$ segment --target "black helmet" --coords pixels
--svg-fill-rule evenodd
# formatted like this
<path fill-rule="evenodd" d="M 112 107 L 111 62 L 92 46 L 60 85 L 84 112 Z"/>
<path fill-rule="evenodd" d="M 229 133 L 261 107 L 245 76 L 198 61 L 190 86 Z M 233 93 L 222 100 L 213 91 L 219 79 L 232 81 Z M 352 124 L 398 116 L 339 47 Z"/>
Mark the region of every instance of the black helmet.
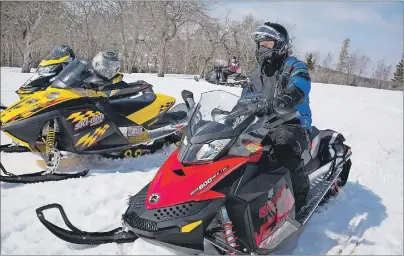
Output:
<path fill-rule="evenodd" d="M 94 70 L 96 74 L 108 80 L 112 78 L 119 72 L 120 68 L 120 59 L 118 55 L 118 53 L 111 51 L 101 51 L 95 55 L 91 63 L 91 65 Z"/>
<path fill-rule="evenodd" d="M 275 59 L 288 53 L 290 46 L 290 39 L 286 28 L 279 24 L 267 22 L 263 24 L 265 25 L 260 26 L 253 32 L 251 36 L 252 40 L 256 43 L 257 47 L 256 54 L 256 58 L 260 65 L 262 65 L 266 62 L 271 63 Z M 271 48 L 260 47 L 259 43 L 265 41 L 274 41 L 274 46 L 271 50 Z"/>

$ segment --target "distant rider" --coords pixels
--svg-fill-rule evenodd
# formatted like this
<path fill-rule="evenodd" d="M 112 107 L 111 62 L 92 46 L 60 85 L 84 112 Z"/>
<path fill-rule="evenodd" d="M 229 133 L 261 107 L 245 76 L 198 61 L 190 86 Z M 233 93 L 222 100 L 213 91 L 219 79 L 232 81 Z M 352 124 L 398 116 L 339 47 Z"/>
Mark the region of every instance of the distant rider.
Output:
<path fill-rule="evenodd" d="M 237 73 L 239 72 L 240 64 L 235 56 L 233 56 L 228 64 L 227 69 L 223 69 L 222 74 L 223 72 L 223 81 L 225 82 L 227 81 L 227 77 L 232 74 Z"/>

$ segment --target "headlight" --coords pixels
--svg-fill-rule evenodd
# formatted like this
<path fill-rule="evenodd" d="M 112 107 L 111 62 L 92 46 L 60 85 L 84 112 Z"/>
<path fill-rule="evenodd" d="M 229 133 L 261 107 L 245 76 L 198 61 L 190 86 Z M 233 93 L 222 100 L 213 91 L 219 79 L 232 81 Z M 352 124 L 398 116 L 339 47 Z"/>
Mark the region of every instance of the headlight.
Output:
<path fill-rule="evenodd" d="M 206 144 L 203 145 L 197 153 L 196 155 L 196 159 L 199 161 L 211 160 L 231 141 L 231 139 L 223 139 L 221 140 L 216 140 L 210 143 Z"/>

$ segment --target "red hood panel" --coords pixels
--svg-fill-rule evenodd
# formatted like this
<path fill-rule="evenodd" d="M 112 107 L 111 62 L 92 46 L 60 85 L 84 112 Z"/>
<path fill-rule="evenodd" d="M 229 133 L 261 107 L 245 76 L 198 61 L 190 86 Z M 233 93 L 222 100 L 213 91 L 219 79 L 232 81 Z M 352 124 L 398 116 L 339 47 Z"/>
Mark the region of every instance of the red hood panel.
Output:
<path fill-rule="evenodd" d="M 149 187 L 146 199 L 146 210 L 170 206 L 193 201 L 200 201 L 224 197 L 224 195 L 215 191 L 209 190 L 216 184 L 230 173 L 235 170 L 240 166 L 248 161 L 248 157 L 227 157 L 215 162 L 206 164 L 190 166 L 183 166 L 178 160 L 177 155 L 179 150 L 175 150 L 161 167 L 154 178 Z M 186 176 L 181 176 L 173 172 L 180 169 Z M 150 203 L 149 199 L 153 194 L 153 198 L 158 198 L 154 204 Z"/>

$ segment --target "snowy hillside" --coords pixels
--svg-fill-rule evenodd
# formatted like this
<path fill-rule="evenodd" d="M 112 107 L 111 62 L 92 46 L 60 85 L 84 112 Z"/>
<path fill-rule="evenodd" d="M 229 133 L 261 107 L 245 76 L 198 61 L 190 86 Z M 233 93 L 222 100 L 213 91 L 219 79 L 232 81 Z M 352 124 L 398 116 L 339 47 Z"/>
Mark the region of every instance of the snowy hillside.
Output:
<path fill-rule="evenodd" d="M 403 96 L 402 92 L 323 84 L 312 84 L 311 103 L 313 115 L 313 124 L 320 129 L 332 129 L 343 133 L 353 152 L 350 179 L 342 192 L 327 204 L 319 208 L 309 221 L 302 235 L 288 246 L 282 253 L 291 254 L 337 254 L 341 248 L 343 254 L 403 254 Z M 153 176 L 174 148 L 170 146 L 157 154 L 129 160 L 107 160 L 95 157 L 82 159 L 86 166 L 92 170 L 86 178 L 27 185 L 1 184 L 1 254 L 50 254 L 54 255 L 67 254 L 71 255 L 112 254 L 174 254 L 174 252 L 146 243 L 140 239 L 131 244 L 109 244 L 98 246 L 83 246 L 67 243 L 54 236 L 36 219 L 35 208 L 51 203 L 58 203 L 63 205 L 71 221 L 80 229 L 92 231 L 105 231 L 120 226 L 120 218 L 126 209 L 128 196 L 137 193 Z M 204 82 L 195 82 L 190 75 L 168 75 L 164 78 L 159 78 L 154 74 L 132 74 L 125 76 L 124 81 L 144 80 L 154 85 L 154 91 L 177 97 L 178 103 L 182 102 L 181 90 L 186 89 L 194 92 L 195 99 L 199 100 L 201 92 L 219 88 L 220 87 Z M 17 100 L 16 89 L 29 78 L 32 74 L 21 74 L 17 68 L 1 68 L 1 102 L 7 106 Z M 28 153 L 22 154 L 1 154 L 1 161 L 8 170 L 15 173 L 35 172 L 40 170 L 35 161 L 38 157 Z M 58 225 L 65 226 L 56 211 L 47 211 L 47 218 Z M 241 89 L 225 87 L 220 88 L 239 94 Z M 9 143 L 9 139 L 1 132 L 1 144 Z"/>

